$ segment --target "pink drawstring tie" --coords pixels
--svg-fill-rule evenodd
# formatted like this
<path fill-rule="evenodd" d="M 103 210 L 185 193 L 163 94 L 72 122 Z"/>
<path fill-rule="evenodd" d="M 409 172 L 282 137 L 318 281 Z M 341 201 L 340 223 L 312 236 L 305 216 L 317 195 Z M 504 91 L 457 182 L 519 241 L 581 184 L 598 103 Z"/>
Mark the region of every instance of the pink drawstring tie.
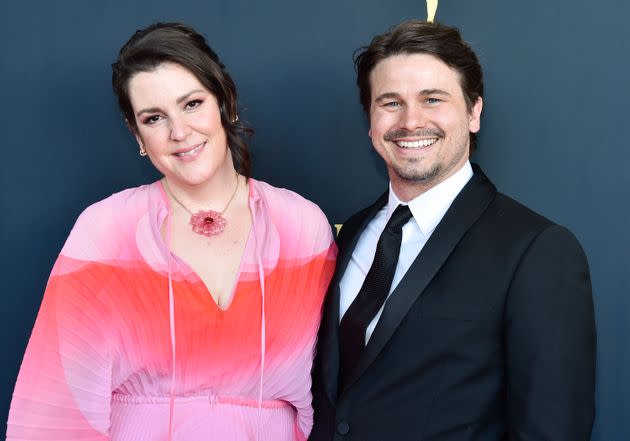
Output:
<path fill-rule="evenodd" d="M 260 243 L 255 225 L 256 225 L 255 219 L 252 219 L 252 228 L 255 241 L 255 245 L 261 291 L 261 351 L 259 392 L 258 403 L 258 419 L 256 435 L 256 440 L 258 441 L 260 437 L 261 423 L 262 416 L 261 414 L 263 406 L 263 395 L 264 373 L 266 349 L 266 334 L 265 311 L 265 279 L 264 268 L 261 256 Z M 255 208 L 250 201 L 250 210 L 253 216 L 255 216 Z"/>
<path fill-rule="evenodd" d="M 263 403 L 263 396 L 264 374 L 266 350 L 265 295 L 265 279 L 264 266 L 262 260 L 261 246 L 257 232 L 255 218 L 256 212 L 253 201 L 250 200 L 249 204 L 252 217 L 252 228 L 255 241 L 255 246 L 261 292 L 261 305 L 260 376 L 258 400 L 258 420 L 256 434 L 256 440 L 259 441 L 260 437 Z M 171 249 L 171 221 L 172 213 L 169 205 L 168 212 L 166 230 L 168 280 L 169 302 L 169 317 L 172 363 L 172 367 L 171 384 L 169 396 L 169 418 L 168 441 L 173 441 L 174 427 L 175 381 L 176 379 L 176 339 L 175 326 L 174 295 L 172 283 L 172 270 L 171 266 L 172 262 Z"/>
<path fill-rule="evenodd" d="M 168 441 L 173 441 L 173 437 L 174 425 L 173 426 L 174 414 L 175 386 L 176 372 L 176 340 L 175 325 L 174 302 L 174 294 L 172 284 L 172 273 L 171 266 L 172 260 L 171 251 L 171 210 L 169 205 L 167 221 L 167 236 L 166 240 L 167 244 L 168 288 L 169 294 L 169 315 L 170 335 L 172 362 L 171 385 L 169 395 L 169 416 L 168 437 Z"/>

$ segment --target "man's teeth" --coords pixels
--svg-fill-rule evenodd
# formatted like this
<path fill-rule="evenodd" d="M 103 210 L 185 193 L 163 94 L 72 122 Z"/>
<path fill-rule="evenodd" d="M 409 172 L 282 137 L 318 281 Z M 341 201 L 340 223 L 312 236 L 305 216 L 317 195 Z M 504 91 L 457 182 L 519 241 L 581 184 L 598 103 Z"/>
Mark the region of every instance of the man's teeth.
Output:
<path fill-rule="evenodd" d="M 416 141 L 399 141 L 398 140 L 397 145 L 404 148 L 413 148 L 426 147 L 431 145 L 437 142 L 438 138 L 432 138 L 430 139 L 424 139 Z"/>
<path fill-rule="evenodd" d="M 193 155 L 199 151 L 203 146 L 205 144 L 200 144 L 199 146 L 187 152 L 176 153 L 175 155 L 178 156 L 188 156 Z"/>

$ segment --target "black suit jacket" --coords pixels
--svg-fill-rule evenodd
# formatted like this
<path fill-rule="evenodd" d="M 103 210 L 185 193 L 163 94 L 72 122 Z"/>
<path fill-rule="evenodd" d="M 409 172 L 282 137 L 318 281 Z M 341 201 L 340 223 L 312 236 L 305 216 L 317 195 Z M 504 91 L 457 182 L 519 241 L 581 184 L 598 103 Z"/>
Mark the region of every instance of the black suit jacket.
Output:
<path fill-rule="evenodd" d="M 372 441 L 588 441 L 594 417 L 595 331 L 590 279 L 586 257 L 574 236 L 568 230 L 549 221 L 499 192 L 476 165 L 473 177 L 461 191 L 390 298 L 346 389 L 339 390 L 339 285 L 357 241 L 366 225 L 387 201 L 387 195 L 346 221 L 338 238 L 339 250 L 338 261 L 325 304 L 313 374 L 315 422 L 310 441 L 351 440 Z"/>

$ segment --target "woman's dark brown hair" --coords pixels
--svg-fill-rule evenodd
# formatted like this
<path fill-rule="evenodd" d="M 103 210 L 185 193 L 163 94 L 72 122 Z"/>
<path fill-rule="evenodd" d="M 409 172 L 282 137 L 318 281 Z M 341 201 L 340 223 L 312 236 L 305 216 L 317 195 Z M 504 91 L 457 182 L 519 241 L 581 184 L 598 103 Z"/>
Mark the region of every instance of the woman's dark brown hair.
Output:
<path fill-rule="evenodd" d="M 369 46 L 360 48 L 355 54 L 354 61 L 357 74 L 357 83 L 360 93 L 360 100 L 364 110 L 369 114 L 371 99 L 371 92 L 370 75 L 375 66 L 381 61 L 391 56 L 403 54 L 412 54 L 421 53 L 431 55 L 439 59 L 459 74 L 461 86 L 469 113 L 479 97 L 483 98 L 483 79 L 482 68 L 476 55 L 470 46 L 462 38 L 457 28 L 419 20 L 408 20 L 394 27 L 384 34 L 374 37 Z M 471 133 L 471 152 L 475 146 L 475 134 Z"/>
<path fill-rule="evenodd" d="M 190 71 L 216 98 L 220 111 L 222 125 L 226 133 L 228 143 L 237 172 L 247 177 L 251 176 L 251 162 L 246 137 L 252 134 L 253 130 L 245 126 L 237 117 L 237 94 L 235 84 L 217 55 L 208 45 L 204 37 L 186 25 L 178 23 L 156 23 L 142 30 L 138 30 L 120 50 L 117 60 L 112 66 L 112 85 L 122 112 L 131 130 L 137 133 L 138 129 L 130 99 L 128 87 L 132 77 L 139 72 L 151 72 L 164 62 L 176 63 Z"/>

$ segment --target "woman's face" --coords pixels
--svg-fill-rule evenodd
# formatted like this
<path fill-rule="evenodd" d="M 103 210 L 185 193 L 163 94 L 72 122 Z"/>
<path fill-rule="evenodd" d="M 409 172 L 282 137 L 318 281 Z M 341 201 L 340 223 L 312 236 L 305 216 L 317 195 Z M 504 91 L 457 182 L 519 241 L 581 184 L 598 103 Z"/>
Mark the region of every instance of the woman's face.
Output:
<path fill-rule="evenodd" d="M 192 73 L 180 65 L 168 62 L 160 65 L 151 72 L 141 72 L 133 76 L 129 82 L 129 95 L 137 125 L 136 140 L 145 149 L 154 166 L 166 177 L 170 184 L 182 187 L 193 187 L 209 183 L 215 179 L 222 179 L 234 173 L 233 163 L 227 144 L 226 134 L 221 122 L 220 113 L 216 98 L 199 81 Z"/>

